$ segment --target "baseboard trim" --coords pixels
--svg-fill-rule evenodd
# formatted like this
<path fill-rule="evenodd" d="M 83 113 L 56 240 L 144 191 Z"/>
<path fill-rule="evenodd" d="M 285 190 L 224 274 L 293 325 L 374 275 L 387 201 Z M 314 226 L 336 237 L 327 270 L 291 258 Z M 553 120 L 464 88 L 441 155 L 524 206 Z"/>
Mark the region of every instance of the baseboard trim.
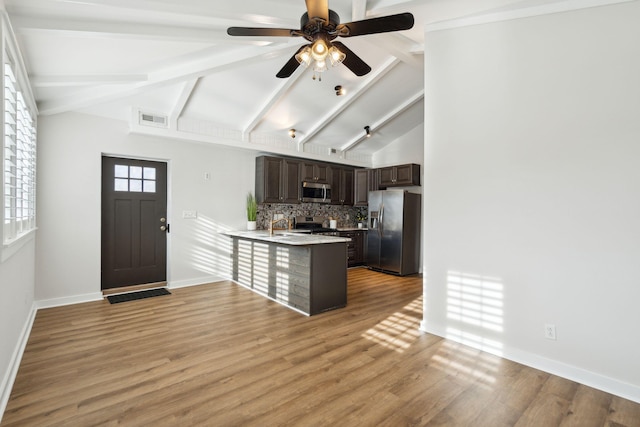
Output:
<path fill-rule="evenodd" d="M 8 370 L 7 370 L 0 386 L 0 423 L 9 400 L 10 396 L 19 368 L 32 328 L 38 309 L 34 301 L 28 317 L 21 332 L 19 340 L 15 348 L 10 361 Z"/>
<path fill-rule="evenodd" d="M 497 356 L 576 382 L 635 402 L 640 404 L 640 386 L 631 384 L 593 372 L 562 362 L 546 358 L 536 354 L 505 346 Z M 442 337 L 448 340 L 455 341 L 473 348 L 491 353 L 490 349 L 480 347 L 468 342 L 462 342 L 454 337 L 447 336 L 445 330 L 441 328 L 428 327 L 424 319 L 420 324 L 421 331 Z"/>
<path fill-rule="evenodd" d="M 215 276 L 208 276 L 200 277 L 195 279 L 191 279 L 178 281 L 170 281 L 168 284 L 168 289 L 175 289 L 189 287 L 218 282 L 232 280 L 228 278 L 219 276 Z"/>
<path fill-rule="evenodd" d="M 103 296 L 101 292 L 94 292 L 96 293 L 85 294 L 67 297 L 55 298 L 54 299 L 42 300 L 36 302 L 38 309 L 50 308 L 81 303 L 97 301 L 102 300 Z"/>

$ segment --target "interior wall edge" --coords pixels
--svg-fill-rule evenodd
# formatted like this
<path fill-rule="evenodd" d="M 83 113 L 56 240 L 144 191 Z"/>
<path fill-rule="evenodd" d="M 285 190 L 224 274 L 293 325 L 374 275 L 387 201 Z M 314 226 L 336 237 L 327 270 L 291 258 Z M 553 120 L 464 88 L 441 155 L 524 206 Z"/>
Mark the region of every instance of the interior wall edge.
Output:
<path fill-rule="evenodd" d="M 14 350 L 8 367 L 0 384 L 0 423 L 9 400 L 10 396 L 21 362 L 32 328 L 38 308 L 36 303 L 34 302 L 23 327 L 18 341 Z"/>

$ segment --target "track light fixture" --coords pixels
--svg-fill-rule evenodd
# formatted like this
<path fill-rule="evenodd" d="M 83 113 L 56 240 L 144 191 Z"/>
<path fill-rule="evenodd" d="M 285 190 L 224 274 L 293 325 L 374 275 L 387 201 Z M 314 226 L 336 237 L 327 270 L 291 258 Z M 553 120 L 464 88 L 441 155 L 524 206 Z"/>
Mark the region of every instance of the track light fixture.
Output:
<path fill-rule="evenodd" d="M 345 94 L 345 90 L 344 89 L 341 85 L 336 85 L 334 89 L 336 91 L 336 95 L 339 96 L 341 96 Z"/>
<path fill-rule="evenodd" d="M 295 138 L 296 134 L 295 135 L 296 131 L 294 128 L 290 129 L 288 133 L 291 138 Z"/>
<path fill-rule="evenodd" d="M 368 125 L 364 127 L 364 129 L 366 133 L 366 137 L 369 138 L 371 136 L 370 125 L 369 127 Z"/>

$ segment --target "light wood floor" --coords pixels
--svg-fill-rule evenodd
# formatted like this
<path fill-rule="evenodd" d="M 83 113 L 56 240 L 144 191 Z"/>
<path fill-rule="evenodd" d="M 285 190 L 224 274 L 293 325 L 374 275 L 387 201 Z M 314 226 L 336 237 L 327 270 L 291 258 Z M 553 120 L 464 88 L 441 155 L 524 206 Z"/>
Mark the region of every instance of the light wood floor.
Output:
<path fill-rule="evenodd" d="M 233 284 L 226 282 L 174 290 L 172 295 L 112 305 L 105 301 L 39 310 L 1 426 L 116 426 L 262 426 L 285 425 L 314 426 L 610 426 L 640 426 L 640 405 L 431 335 L 417 332 L 422 315 L 422 282 L 420 278 L 398 278 L 362 269 L 349 270 L 348 307 L 308 318 Z"/>

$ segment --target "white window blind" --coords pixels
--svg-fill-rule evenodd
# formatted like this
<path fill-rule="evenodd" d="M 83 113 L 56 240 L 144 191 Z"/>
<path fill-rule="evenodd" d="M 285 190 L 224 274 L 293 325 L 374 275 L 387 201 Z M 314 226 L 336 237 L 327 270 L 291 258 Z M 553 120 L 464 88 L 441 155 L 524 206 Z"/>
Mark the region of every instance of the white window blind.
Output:
<path fill-rule="evenodd" d="M 4 71 L 4 142 L 3 146 L 4 154 L 4 190 L 4 206 L 3 243 L 8 244 L 17 239 L 22 235 L 35 228 L 36 176 L 36 132 L 35 123 L 30 112 L 27 108 L 21 91 L 17 83 L 11 64 L 5 64 Z"/>

